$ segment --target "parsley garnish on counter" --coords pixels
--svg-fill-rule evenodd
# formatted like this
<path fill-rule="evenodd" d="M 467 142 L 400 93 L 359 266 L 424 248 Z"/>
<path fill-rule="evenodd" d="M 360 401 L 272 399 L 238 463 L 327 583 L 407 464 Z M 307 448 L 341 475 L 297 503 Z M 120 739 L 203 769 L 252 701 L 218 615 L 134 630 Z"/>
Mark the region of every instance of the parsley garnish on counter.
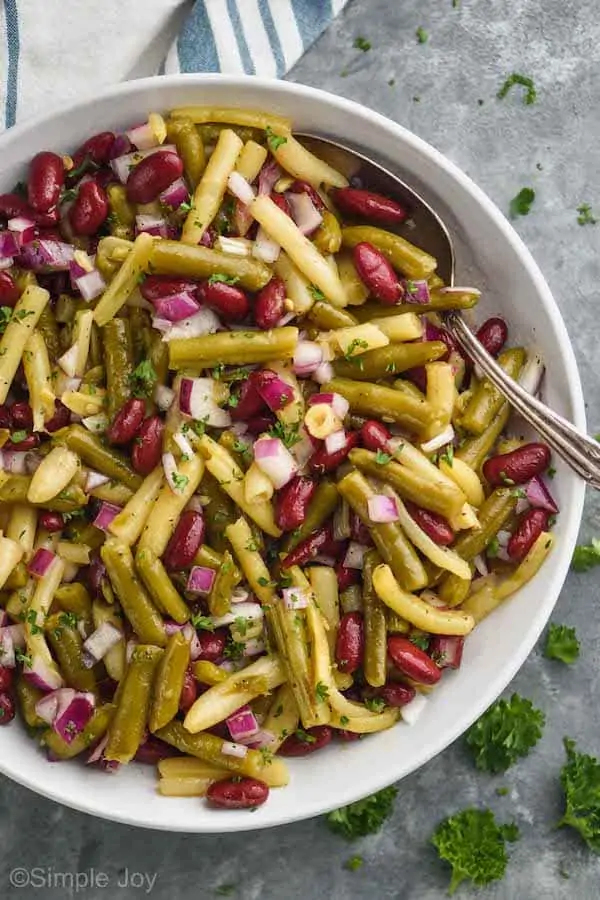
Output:
<path fill-rule="evenodd" d="M 533 706 L 531 701 L 514 693 L 508 701 L 503 699 L 495 702 L 467 732 L 466 742 L 474 754 L 476 764 L 479 769 L 493 773 L 504 772 L 520 758 L 526 756 L 541 738 L 545 722 L 545 714 Z"/>
<path fill-rule="evenodd" d="M 371 42 L 362 36 L 355 37 L 353 44 L 353 48 L 358 49 L 364 52 L 368 52 L 372 47 Z"/>
<path fill-rule="evenodd" d="M 564 625 L 559 625 L 551 623 L 547 635 L 544 651 L 544 657 L 551 659 L 558 660 L 566 664 L 572 664 L 579 658 L 580 646 L 575 629 Z"/>
<path fill-rule="evenodd" d="M 535 198 L 535 191 L 531 188 L 525 187 L 510 201 L 510 215 L 512 219 L 520 216 L 528 215 Z"/>
<path fill-rule="evenodd" d="M 344 867 L 350 871 L 355 871 L 362 867 L 364 861 L 362 857 L 358 855 L 356 855 L 349 858 L 346 862 Z"/>
<path fill-rule="evenodd" d="M 512 73 L 506 80 L 500 89 L 497 94 L 498 99 L 504 99 L 514 85 L 519 85 L 525 87 L 526 91 L 524 97 L 524 104 L 530 105 L 536 102 L 537 94 L 534 83 L 532 78 L 516 73 Z"/>
<path fill-rule="evenodd" d="M 350 840 L 379 831 L 386 819 L 391 815 L 395 798 L 398 792 L 396 788 L 392 786 L 384 789 L 366 798 L 333 811 L 326 816 L 326 821 L 332 830 Z"/>
<path fill-rule="evenodd" d="M 600 764 L 596 758 L 576 751 L 573 739 L 565 738 L 564 743 L 567 756 L 567 761 L 560 773 L 560 779 L 565 795 L 565 812 L 557 827 L 569 826 L 577 830 L 590 849 L 600 854 Z"/>
<path fill-rule="evenodd" d="M 578 545 L 574 550 L 571 566 L 576 572 L 583 572 L 587 571 L 600 563 L 600 539 L 596 538 L 592 538 L 591 543 L 586 545 Z"/>
<path fill-rule="evenodd" d="M 418 44 L 423 44 L 427 42 L 429 38 L 428 32 L 421 26 L 416 29 L 416 36 Z"/>
<path fill-rule="evenodd" d="M 585 203 L 577 207 L 578 216 L 577 221 L 579 225 L 597 224 L 598 219 L 594 216 L 590 204 Z"/>
<path fill-rule="evenodd" d="M 441 858 L 447 861 L 452 867 L 452 875 L 448 892 L 451 896 L 463 880 L 470 879 L 476 886 L 484 886 L 504 876 L 508 860 L 506 852 L 506 842 L 515 842 L 519 837 L 519 830 L 515 824 L 500 825 L 496 822 L 493 811 L 468 808 L 444 820 L 438 826 L 431 839 Z"/>

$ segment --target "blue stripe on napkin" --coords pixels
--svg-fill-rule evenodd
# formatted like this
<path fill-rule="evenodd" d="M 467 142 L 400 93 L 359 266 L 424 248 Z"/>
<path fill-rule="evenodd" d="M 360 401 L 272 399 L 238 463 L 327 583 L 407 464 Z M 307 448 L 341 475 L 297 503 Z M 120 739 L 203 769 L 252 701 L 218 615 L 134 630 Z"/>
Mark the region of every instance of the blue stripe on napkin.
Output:
<path fill-rule="evenodd" d="M 8 62 L 5 104 L 5 127 L 8 128 L 15 124 L 16 118 L 17 103 L 18 69 L 20 49 L 20 39 L 17 0 L 4 0 L 5 19 Z"/>

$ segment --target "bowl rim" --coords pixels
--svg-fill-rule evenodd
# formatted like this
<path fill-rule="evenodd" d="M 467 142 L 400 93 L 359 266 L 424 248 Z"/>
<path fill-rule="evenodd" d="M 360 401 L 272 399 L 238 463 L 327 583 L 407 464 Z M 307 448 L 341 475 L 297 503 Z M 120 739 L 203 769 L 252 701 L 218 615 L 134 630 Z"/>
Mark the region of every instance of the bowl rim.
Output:
<path fill-rule="evenodd" d="M 328 105 L 384 129 L 395 139 L 409 145 L 457 183 L 485 212 L 520 259 L 547 314 L 551 319 L 567 372 L 567 398 L 573 408 L 573 421 L 580 429 L 586 427 L 583 392 L 574 352 L 563 318 L 541 271 L 524 242 L 496 205 L 478 185 L 439 150 L 403 126 L 354 100 L 337 96 L 327 91 L 294 82 L 249 76 L 194 73 L 175 75 L 159 75 L 122 82 L 82 96 L 76 101 L 27 118 L 0 135 L 0 153 L 6 144 L 21 140 L 31 131 L 48 124 L 59 115 L 75 116 L 98 101 L 143 93 L 152 88 L 171 90 L 194 83 L 200 88 L 215 85 L 235 88 L 250 82 L 259 90 L 282 92 L 312 102 Z M 502 692 L 514 677 L 531 652 L 551 614 L 567 574 L 583 511 L 585 484 L 579 479 L 572 488 L 561 542 L 554 552 L 559 556 L 554 601 L 548 611 L 543 605 L 533 620 L 525 637 L 520 640 L 518 651 L 508 660 L 473 703 L 468 716 L 457 716 L 457 725 L 445 732 L 443 738 L 426 746 L 414 764 L 399 776 L 392 773 L 392 766 L 375 769 L 355 782 L 349 782 L 333 803 L 325 798 L 299 814 L 284 810 L 267 823 L 260 823 L 250 816 L 241 821 L 235 816 L 235 823 L 217 815 L 195 828 L 184 822 L 181 827 L 161 823 L 159 814 L 153 822 L 139 820 L 135 814 L 111 814 L 109 810 L 90 805 L 83 797 L 64 799 L 58 789 L 45 786 L 26 772 L 13 770 L 0 755 L 0 772 L 36 793 L 76 810 L 110 821 L 149 829 L 188 833 L 225 833 L 256 830 L 295 822 L 314 817 L 367 796 L 418 770 L 461 736 L 466 730 Z"/>

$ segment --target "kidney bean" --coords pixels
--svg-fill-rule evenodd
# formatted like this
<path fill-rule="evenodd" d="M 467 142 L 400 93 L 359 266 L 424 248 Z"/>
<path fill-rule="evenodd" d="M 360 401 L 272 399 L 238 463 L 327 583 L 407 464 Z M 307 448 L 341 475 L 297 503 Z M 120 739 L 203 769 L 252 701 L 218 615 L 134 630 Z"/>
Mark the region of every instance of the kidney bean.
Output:
<path fill-rule="evenodd" d="M 277 493 L 275 504 L 275 518 L 278 526 L 283 532 L 291 531 L 298 527 L 304 522 L 308 508 L 316 489 L 316 483 L 305 476 L 296 476 Z"/>
<path fill-rule="evenodd" d="M 38 520 L 38 525 L 42 528 L 51 533 L 61 531 L 64 527 L 64 519 L 61 513 L 48 511 L 41 511 Z"/>
<path fill-rule="evenodd" d="M 491 485 L 512 484 L 523 484 L 535 476 L 541 474 L 548 466 L 550 462 L 550 450 L 544 443 L 528 443 L 508 453 L 492 457 L 483 464 L 483 475 Z"/>
<path fill-rule="evenodd" d="M 257 295 L 254 306 L 254 319 L 259 328 L 266 330 L 274 328 L 285 313 L 286 288 L 284 283 L 281 279 L 274 277 L 268 283 Z"/>
<path fill-rule="evenodd" d="M 548 530 L 550 515 L 549 511 L 541 509 L 530 509 L 521 516 L 513 533 L 507 544 L 507 553 L 511 560 L 518 562 L 522 561 L 534 544 L 541 533 Z"/>
<path fill-rule="evenodd" d="M 395 305 L 400 301 L 403 294 L 403 289 L 391 265 L 385 256 L 369 242 L 362 242 L 353 247 L 353 259 L 358 275 L 374 297 L 381 303 L 385 305 Z"/>
<path fill-rule="evenodd" d="M 63 161 L 61 157 L 51 151 L 42 151 L 33 158 L 30 164 L 28 182 L 28 197 L 29 203 L 36 211 L 45 213 L 58 203 L 65 176 Z"/>
<path fill-rule="evenodd" d="M 446 362 L 452 352 L 457 352 L 463 355 L 460 348 L 450 333 L 446 329 L 441 328 L 427 320 L 425 326 L 425 340 L 430 341 L 438 341 L 444 343 L 447 348 L 447 353 L 439 359 Z"/>
<path fill-rule="evenodd" d="M 388 638 L 388 652 L 395 667 L 405 675 L 417 682 L 425 684 L 434 684 L 438 682 L 441 676 L 441 670 L 429 656 L 407 638 L 393 635 Z"/>
<path fill-rule="evenodd" d="M 127 197 L 131 203 L 150 203 L 156 199 L 161 192 L 167 188 L 183 174 L 183 162 L 177 154 L 171 151 L 160 151 L 142 159 L 130 173 L 126 183 Z"/>
<path fill-rule="evenodd" d="M 230 409 L 231 416 L 234 421 L 245 421 L 260 413 L 265 407 L 264 401 L 258 392 L 255 383 L 256 379 L 252 377 L 255 373 L 251 373 L 249 377 L 242 382 L 238 395 L 238 404 Z"/>
<path fill-rule="evenodd" d="M 154 736 L 149 735 L 143 743 L 139 747 L 134 758 L 136 762 L 151 765 L 156 765 L 160 760 L 180 755 L 179 751 Z"/>
<path fill-rule="evenodd" d="M 427 385 L 427 374 L 424 366 L 419 366 L 405 371 L 402 376 L 407 379 L 417 387 L 424 393 L 426 393 Z"/>
<path fill-rule="evenodd" d="M 24 401 L 20 401 L 12 404 L 11 409 L 12 422 L 15 429 L 24 429 L 29 430 L 33 428 L 33 414 L 30 405 Z"/>
<path fill-rule="evenodd" d="M 12 414 L 11 407 L 7 406 L 5 403 L 0 406 L 0 428 L 10 430 L 13 426 Z"/>
<path fill-rule="evenodd" d="M 375 420 L 368 420 L 362 426 L 360 430 L 360 441 L 365 448 L 373 452 L 380 450 L 386 453 L 389 449 L 388 442 L 392 436 L 390 432 L 385 425 Z"/>
<path fill-rule="evenodd" d="M 13 680 L 13 669 L 9 668 L 6 666 L 0 665 L 0 692 L 5 692 L 10 690 L 12 686 Z"/>
<path fill-rule="evenodd" d="M 164 565 L 170 571 L 187 568 L 191 565 L 198 550 L 204 540 L 205 532 L 205 525 L 203 516 L 201 512 L 190 509 L 184 512 L 180 518 L 169 542 L 163 558 Z"/>
<path fill-rule="evenodd" d="M 197 659 L 214 662 L 220 659 L 223 655 L 227 642 L 229 631 L 225 628 L 215 629 L 215 632 L 201 631 L 198 635 L 198 639 L 200 647 Z"/>
<path fill-rule="evenodd" d="M 487 351 L 491 355 L 495 357 L 499 354 L 507 340 L 508 334 L 507 326 L 504 320 L 498 317 L 492 317 L 485 321 L 476 333 L 477 338 Z"/>
<path fill-rule="evenodd" d="M 302 565 L 320 554 L 336 556 L 340 548 L 344 548 L 344 542 L 336 542 L 333 535 L 331 522 L 314 532 L 296 546 L 285 558 L 281 564 L 283 568 L 288 568 L 294 565 Z"/>
<path fill-rule="evenodd" d="M 206 794 L 207 800 L 214 806 L 227 809 L 253 809 L 264 804 L 269 797 L 269 788 L 267 784 L 257 779 L 244 777 L 239 780 L 232 779 L 226 779 L 213 782 L 209 787 Z"/>
<path fill-rule="evenodd" d="M 315 752 L 331 742 L 333 735 L 333 729 L 326 725 L 322 725 L 309 728 L 299 734 L 296 732 L 288 736 L 284 741 L 278 751 L 279 755 L 290 757 L 301 757 L 309 755 Z"/>
<path fill-rule="evenodd" d="M 455 536 L 453 530 L 445 518 L 438 514 L 422 508 L 415 504 L 409 501 L 405 501 L 405 505 L 411 517 L 428 536 L 433 541 L 438 545 L 445 546 L 451 544 Z"/>
<path fill-rule="evenodd" d="M 4 692 L 0 694 L 0 725 L 7 725 L 15 716 L 15 704 L 11 694 Z"/>
<path fill-rule="evenodd" d="M 244 319 L 249 312 L 250 306 L 248 298 L 244 291 L 236 286 L 220 282 L 211 283 L 207 282 L 198 288 L 198 297 L 201 302 L 218 313 L 225 322 L 238 322 Z"/>
<path fill-rule="evenodd" d="M 325 209 L 325 204 L 315 188 L 307 182 L 302 180 L 295 180 L 289 189 L 293 193 L 298 194 L 303 193 L 307 194 L 318 211 L 321 212 Z"/>
<path fill-rule="evenodd" d="M 401 707 L 407 704 L 413 700 L 416 694 L 415 687 L 397 682 L 391 682 L 378 689 L 377 694 L 383 699 L 387 706 L 396 707 Z"/>
<path fill-rule="evenodd" d="M 131 453 L 132 466 L 137 473 L 145 475 L 149 474 L 160 463 L 162 452 L 162 442 L 164 427 L 163 420 L 157 415 L 152 415 L 143 421 L 135 437 Z"/>
<path fill-rule="evenodd" d="M 274 424 L 275 420 L 274 416 L 268 412 L 264 412 L 247 420 L 246 423 L 249 434 L 256 436 L 268 430 Z"/>
<path fill-rule="evenodd" d="M 338 740 L 345 742 L 353 742 L 361 739 L 363 735 L 343 729 L 336 729 L 335 734 Z"/>
<path fill-rule="evenodd" d="M 20 451 L 27 451 L 36 449 L 40 444 L 40 435 L 36 433 L 29 433 L 23 440 L 16 442 L 11 442 L 10 447 L 11 450 Z"/>
<path fill-rule="evenodd" d="M 35 219 L 35 213 L 24 198 L 18 194 L 14 193 L 8 193 L 0 195 L 0 217 L 4 219 L 8 219 L 22 216 Z"/>
<path fill-rule="evenodd" d="M 283 193 L 272 192 L 270 197 L 274 204 L 289 217 L 292 218 L 291 211 L 289 204 L 286 197 Z"/>
<path fill-rule="evenodd" d="M 108 131 L 96 134 L 85 141 L 76 151 L 72 157 L 74 165 L 72 171 L 79 170 L 87 157 L 88 166 L 91 163 L 97 166 L 105 165 L 110 160 L 113 147 L 116 139 L 114 133 Z M 83 172 L 78 171 L 78 178 Z"/>
<path fill-rule="evenodd" d="M 440 668 L 450 668 L 457 669 L 461 666 L 464 644 L 464 637 L 455 635 L 433 635 L 429 644 L 429 653 L 433 659 Z"/>
<path fill-rule="evenodd" d="M 59 400 L 55 400 L 55 413 L 53 417 L 45 423 L 45 430 L 49 433 L 53 433 L 68 425 L 71 420 L 71 411 Z"/>
<path fill-rule="evenodd" d="M 389 224 L 395 224 L 403 222 L 407 218 L 408 213 L 405 208 L 395 201 L 387 197 L 370 191 L 349 187 L 337 189 L 334 194 L 334 200 L 337 206 L 344 214 L 367 219 L 374 222 Z"/>
<path fill-rule="evenodd" d="M 360 571 L 357 569 L 344 566 L 342 562 L 338 562 L 335 567 L 335 570 L 338 583 L 338 587 L 340 591 L 344 591 L 349 587 L 359 582 L 360 578 Z"/>
<path fill-rule="evenodd" d="M 355 510 L 350 510 L 350 526 L 351 532 L 350 536 L 352 540 L 363 545 L 368 546 L 373 544 L 370 532 L 368 528 L 354 511 Z"/>
<path fill-rule="evenodd" d="M 103 599 L 103 586 L 106 582 L 107 578 L 106 568 L 98 552 L 96 552 L 92 555 L 90 563 L 84 570 L 84 581 L 87 588 L 93 599 Z"/>
<path fill-rule="evenodd" d="M 365 641 L 363 615 L 358 612 L 351 612 L 343 615 L 340 621 L 335 650 L 335 655 L 339 670 L 344 673 L 351 674 L 357 670 L 362 664 L 364 655 L 364 645 Z"/>
<path fill-rule="evenodd" d="M 198 688 L 197 683 L 191 670 L 187 669 L 184 676 L 184 680 L 179 701 L 179 711 L 185 714 L 191 707 L 195 701 L 198 695 Z"/>
<path fill-rule="evenodd" d="M 312 471 L 318 474 L 322 474 L 334 471 L 347 457 L 350 451 L 358 444 L 359 436 L 359 432 L 347 432 L 345 446 L 333 453 L 328 453 L 324 443 L 311 457 L 309 461 L 309 466 Z"/>
<path fill-rule="evenodd" d="M 91 236 L 97 232 L 106 220 L 109 212 L 109 205 L 106 193 L 95 181 L 88 181 L 81 185 L 76 198 L 68 213 L 71 226 L 76 234 Z"/>
<path fill-rule="evenodd" d="M 157 275 L 148 275 L 140 284 L 139 288 L 140 292 L 145 299 L 151 302 L 174 294 L 183 292 L 190 289 L 195 290 L 198 285 L 188 279 Z"/>
<path fill-rule="evenodd" d="M 111 444 L 119 446 L 127 444 L 133 440 L 141 426 L 145 415 L 145 401 L 137 398 L 130 398 L 122 407 L 116 415 L 106 434 L 108 440 Z"/>
<path fill-rule="evenodd" d="M 9 273 L 5 271 L 0 271 L 0 306 L 14 307 L 20 296 L 20 290 Z"/>

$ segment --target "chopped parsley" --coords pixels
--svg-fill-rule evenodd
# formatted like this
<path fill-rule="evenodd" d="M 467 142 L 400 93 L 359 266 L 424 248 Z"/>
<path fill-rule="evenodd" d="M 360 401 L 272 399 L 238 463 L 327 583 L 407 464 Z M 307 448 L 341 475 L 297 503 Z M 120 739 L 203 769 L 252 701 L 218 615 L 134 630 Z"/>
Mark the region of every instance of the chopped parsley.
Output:
<path fill-rule="evenodd" d="M 289 449 L 301 440 L 298 423 L 287 425 L 278 421 L 271 426 L 267 433 L 270 437 L 274 437 L 278 438 L 284 443 L 285 447 Z"/>
<path fill-rule="evenodd" d="M 509 791 L 508 787 L 503 786 L 505 787 L 497 787 L 495 791 L 496 795 L 499 796 L 504 796 L 508 795 Z"/>
<path fill-rule="evenodd" d="M 229 276 L 223 273 L 215 273 L 209 277 L 208 282 L 209 285 L 212 285 L 216 283 L 222 283 L 230 285 L 235 285 L 240 279 L 236 276 Z"/>
<path fill-rule="evenodd" d="M 531 105 L 536 102 L 537 94 L 534 83 L 532 78 L 516 73 L 512 73 L 505 81 L 497 94 L 497 99 L 504 99 L 507 95 L 513 86 L 518 85 L 525 87 L 526 91 L 524 95 L 524 104 Z"/>
<path fill-rule="evenodd" d="M 326 684 L 322 682 L 318 682 L 315 688 L 315 694 L 318 700 L 324 702 L 328 699 L 329 695 L 329 689 Z"/>
<path fill-rule="evenodd" d="M 377 697 L 371 698 L 365 698 L 363 702 L 366 708 L 370 711 L 376 713 L 380 713 L 384 709 L 385 705 L 385 701 L 381 698 Z"/>
<path fill-rule="evenodd" d="M 447 465 L 451 467 L 453 466 L 454 453 L 454 449 L 453 444 L 449 443 L 439 457 L 439 460 L 446 462 Z"/>
<path fill-rule="evenodd" d="M 145 358 L 134 370 L 130 377 L 130 384 L 133 396 L 137 398 L 146 398 L 150 396 L 158 379 L 158 376 L 151 361 Z"/>
<path fill-rule="evenodd" d="M 359 338 L 354 338 L 350 343 L 345 351 L 344 356 L 346 360 L 351 360 L 352 357 L 356 355 L 358 351 L 363 350 L 368 350 L 369 345 L 367 341 Z"/>
<path fill-rule="evenodd" d="M 259 550 L 259 546 L 256 540 L 252 539 L 246 544 L 245 549 L 251 552 L 256 552 Z"/>
<path fill-rule="evenodd" d="M 510 201 L 510 214 L 511 218 L 528 215 L 535 198 L 535 191 L 529 187 L 525 187 Z"/>
<path fill-rule="evenodd" d="M 314 301 L 316 302 L 325 300 L 325 294 L 315 285 L 311 283 L 308 285 L 308 289 Z"/>
<path fill-rule="evenodd" d="M 241 642 L 230 639 L 227 644 L 223 652 L 225 657 L 232 660 L 237 660 L 242 658 L 243 656 L 245 644 Z"/>
<path fill-rule="evenodd" d="M 494 558 L 498 556 L 499 548 L 500 550 L 498 537 L 494 536 L 488 544 L 486 549 L 486 553 L 489 558 Z"/>
<path fill-rule="evenodd" d="M 387 818 L 391 815 L 395 799 L 398 793 L 397 788 L 391 786 L 361 800 L 333 811 L 326 816 L 326 822 L 333 831 L 350 840 L 378 832 Z"/>
<path fill-rule="evenodd" d="M 520 758 L 526 756 L 541 738 L 545 722 L 545 714 L 534 707 L 531 701 L 514 693 L 509 700 L 502 699 L 495 702 L 467 732 L 466 742 L 474 755 L 476 766 L 481 770 L 495 773 L 504 772 Z"/>
<path fill-rule="evenodd" d="M 362 857 L 357 855 L 351 857 L 345 862 L 344 867 L 350 871 L 355 871 L 362 867 L 364 861 Z"/>
<path fill-rule="evenodd" d="M 182 492 L 189 483 L 189 478 L 176 472 L 172 473 L 172 481 L 174 486 L 178 491 Z"/>
<path fill-rule="evenodd" d="M 580 651 L 580 646 L 575 629 L 567 626 L 551 623 L 547 634 L 546 643 L 544 649 L 544 656 L 547 658 L 560 661 L 566 664 L 572 664 L 578 659 Z"/>
<path fill-rule="evenodd" d="M 375 462 L 379 465 L 385 465 L 392 460 L 392 456 L 391 455 L 381 450 L 377 450 L 375 456 Z"/>
<path fill-rule="evenodd" d="M 580 572 L 587 571 L 600 563 L 600 539 L 596 538 L 592 538 L 591 543 L 586 545 L 578 545 L 574 550 L 571 566 L 575 571 Z"/>
<path fill-rule="evenodd" d="M 22 663 L 25 667 L 31 668 L 32 664 L 32 657 L 24 652 L 17 647 L 15 650 L 15 657 L 18 662 Z"/>
<path fill-rule="evenodd" d="M 179 211 L 187 213 L 191 211 L 192 207 L 192 205 L 190 201 L 184 201 L 184 202 L 180 204 L 178 208 L 180 210 Z"/>
<path fill-rule="evenodd" d="M 355 49 L 361 50 L 363 52 L 368 52 L 372 47 L 371 42 L 362 36 L 355 37 L 352 47 Z"/>
<path fill-rule="evenodd" d="M 37 635 L 42 633 L 42 629 L 37 624 L 37 613 L 35 609 L 31 609 L 26 613 L 25 621 L 29 624 L 31 633 L 33 635 Z"/>
<path fill-rule="evenodd" d="M 248 628 L 249 620 L 240 616 L 239 616 L 234 619 L 233 626 L 237 634 L 238 634 L 242 637 L 246 636 Z"/>
<path fill-rule="evenodd" d="M 597 223 L 598 219 L 594 216 L 590 205 L 586 203 L 580 205 L 577 209 L 578 216 L 577 219 L 578 224 L 582 226 L 587 224 L 593 225 Z"/>
<path fill-rule="evenodd" d="M 12 444 L 17 444 L 25 440 L 28 436 L 28 432 L 25 430 L 19 430 L 14 432 L 10 436 L 10 440 Z"/>
<path fill-rule="evenodd" d="M 67 612 L 62 612 L 59 616 L 59 623 L 64 626 L 73 629 L 77 627 L 78 619 L 77 615 L 74 613 L 69 611 Z"/>
<path fill-rule="evenodd" d="M 412 643 L 420 649 L 424 651 L 428 649 L 430 639 L 428 634 L 423 632 L 415 631 L 409 635 L 409 639 L 411 643 Z"/>
<path fill-rule="evenodd" d="M 565 796 L 565 812 L 557 827 L 568 826 L 577 830 L 590 849 L 600 854 L 600 764 L 596 758 L 586 754 L 578 753 L 575 748 L 575 741 L 565 737 L 564 744 L 567 756 L 567 761 L 560 773 L 560 780 Z"/>
<path fill-rule="evenodd" d="M 215 630 L 215 626 L 210 617 L 206 616 L 201 613 L 194 613 L 191 617 L 191 625 L 197 630 L 204 630 L 212 632 Z"/>
<path fill-rule="evenodd" d="M 287 137 L 280 135 L 276 134 L 270 126 L 266 126 L 265 131 L 268 145 L 270 150 L 274 152 L 281 146 L 287 143 Z"/>
<path fill-rule="evenodd" d="M 304 743 L 311 744 L 316 743 L 317 738 L 301 728 L 297 728 L 294 733 L 297 739 Z"/>
<path fill-rule="evenodd" d="M 416 30 L 416 36 L 418 44 L 424 44 L 429 40 L 429 35 L 427 31 L 420 25 Z"/>
<path fill-rule="evenodd" d="M 233 442 L 232 449 L 236 452 L 242 455 L 244 459 L 249 460 L 252 456 L 252 452 L 250 446 L 244 441 L 238 438 Z"/>
<path fill-rule="evenodd" d="M 215 889 L 215 894 L 219 896 L 229 896 L 236 891 L 237 887 L 235 884 L 229 883 L 219 885 Z"/>

